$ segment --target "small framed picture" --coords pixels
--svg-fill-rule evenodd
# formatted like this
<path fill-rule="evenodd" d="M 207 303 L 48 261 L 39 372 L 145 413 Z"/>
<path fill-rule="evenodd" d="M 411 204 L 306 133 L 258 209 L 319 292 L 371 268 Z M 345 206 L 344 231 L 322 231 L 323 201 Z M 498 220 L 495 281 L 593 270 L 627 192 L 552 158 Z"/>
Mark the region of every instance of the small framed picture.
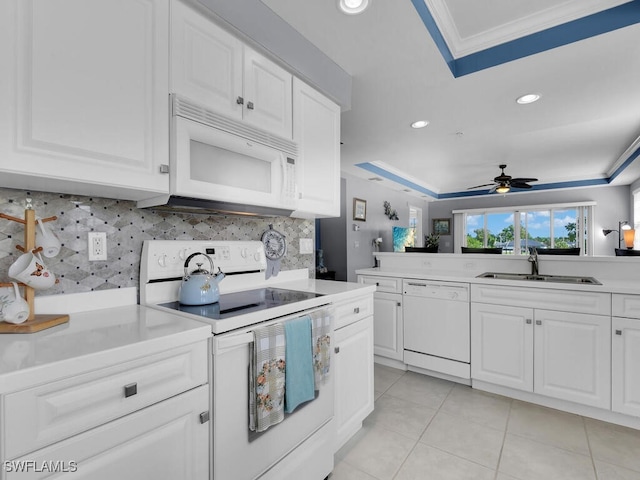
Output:
<path fill-rule="evenodd" d="M 366 201 L 358 198 L 353 198 L 353 220 L 366 221 Z"/>
<path fill-rule="evenodd" d="M 432 227 L 432 232 L 439 235 L 451 235 L 451 219 L 447 218 L 445 219 L 433 219 Z"/>

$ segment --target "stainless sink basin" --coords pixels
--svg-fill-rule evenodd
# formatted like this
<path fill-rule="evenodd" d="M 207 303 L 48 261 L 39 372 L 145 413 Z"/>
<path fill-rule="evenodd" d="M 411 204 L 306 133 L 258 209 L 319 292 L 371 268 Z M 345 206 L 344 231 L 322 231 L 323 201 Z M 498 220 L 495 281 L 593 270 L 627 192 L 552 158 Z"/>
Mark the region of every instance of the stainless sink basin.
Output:
<path fill-rule="evenodd" d="M 477 278 L 490 278 L 504 280 L 516 280 L 539 281 L 576 284 L 584 284 L 601 285 L 601 283 L 592 277 L 571 276 L 553 275 L 534 275 L 528 274 L 506 273 L 486 272 L 477 276 Z"/>

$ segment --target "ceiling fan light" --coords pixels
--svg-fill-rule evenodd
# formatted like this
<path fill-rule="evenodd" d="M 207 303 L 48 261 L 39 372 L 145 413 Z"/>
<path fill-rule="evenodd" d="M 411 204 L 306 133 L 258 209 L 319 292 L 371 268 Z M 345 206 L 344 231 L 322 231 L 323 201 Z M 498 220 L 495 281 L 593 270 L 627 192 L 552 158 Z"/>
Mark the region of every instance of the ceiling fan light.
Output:
<path fill-rule="evenodd" d="M 429 123 L 428 121 L 424 120 L 419 120 L 414 122 L 410 124 L 410 126 L 415 129 L 423 128 L 427 126 Z"/>
<path fill-rule="evenodd" d="M 529 104 L 535 102 L 540 99 L 540 95 L 538 94 L 533 93 L 529 94 L 526 94 L 517 98 L 516 101 L 519 104 Z"/>
<path fill-rule="evenodd" d="M 346 14 L 351 15 L 355 15 L 363 12 L 367 8 L 369 4 L 369 0 L 338 0 L 338 6 L 341 11 Z"/>
<path fill-rule="evenodd" d="M 510 191 L 510 187 L 506 185 L 501 185 L 496 188 L 496 192 L 500 194 L 504 194 L 509 192 Z"/>

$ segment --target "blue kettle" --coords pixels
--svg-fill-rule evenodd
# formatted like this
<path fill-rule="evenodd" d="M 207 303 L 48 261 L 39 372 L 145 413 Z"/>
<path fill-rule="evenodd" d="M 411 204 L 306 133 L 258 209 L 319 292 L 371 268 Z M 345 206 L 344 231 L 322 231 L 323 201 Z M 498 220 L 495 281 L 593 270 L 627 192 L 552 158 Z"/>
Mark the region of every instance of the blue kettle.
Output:
<path fill-rule="evenodd" d="M 180 286 L 179 297 L 179 303 L 186 305 L 205 305 L 214 303 L 219 301 L 219 289 L 218 284 L 226 275 L 219 270 L 217 274 L 213 274 L 214 266 L 212 259 L 204 253 L 197 252 L 190 255 L 186 260 L 184 266 L 184 276 Z M 201 268 L 203 263 L 196 263 L 198 268 L 190 273 L 188 267 L 191 260 L 197 256 L 204 256 L 210 262 L 210 271 Z"/>

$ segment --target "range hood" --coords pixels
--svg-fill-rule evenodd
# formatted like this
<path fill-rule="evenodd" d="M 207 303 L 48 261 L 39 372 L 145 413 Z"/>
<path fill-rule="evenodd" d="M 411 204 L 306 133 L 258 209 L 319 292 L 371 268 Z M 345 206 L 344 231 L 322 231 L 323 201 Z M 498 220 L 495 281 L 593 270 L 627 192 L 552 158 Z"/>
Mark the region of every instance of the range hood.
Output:
<path fill-rule="evenodd" d="M 247 216 L 270 217 L 283 216 L 290 217 L 294 210 L 266 207 L 262 206 L 241 204 L 214 200 L 207 200 L 171 195 L 165 195 L 145 200 L 141 200 L 137 202 L 137 207 L 165 211 L 170 211 L 178 213 L 204 214 L 211 215 L 236 215 Z"/>

